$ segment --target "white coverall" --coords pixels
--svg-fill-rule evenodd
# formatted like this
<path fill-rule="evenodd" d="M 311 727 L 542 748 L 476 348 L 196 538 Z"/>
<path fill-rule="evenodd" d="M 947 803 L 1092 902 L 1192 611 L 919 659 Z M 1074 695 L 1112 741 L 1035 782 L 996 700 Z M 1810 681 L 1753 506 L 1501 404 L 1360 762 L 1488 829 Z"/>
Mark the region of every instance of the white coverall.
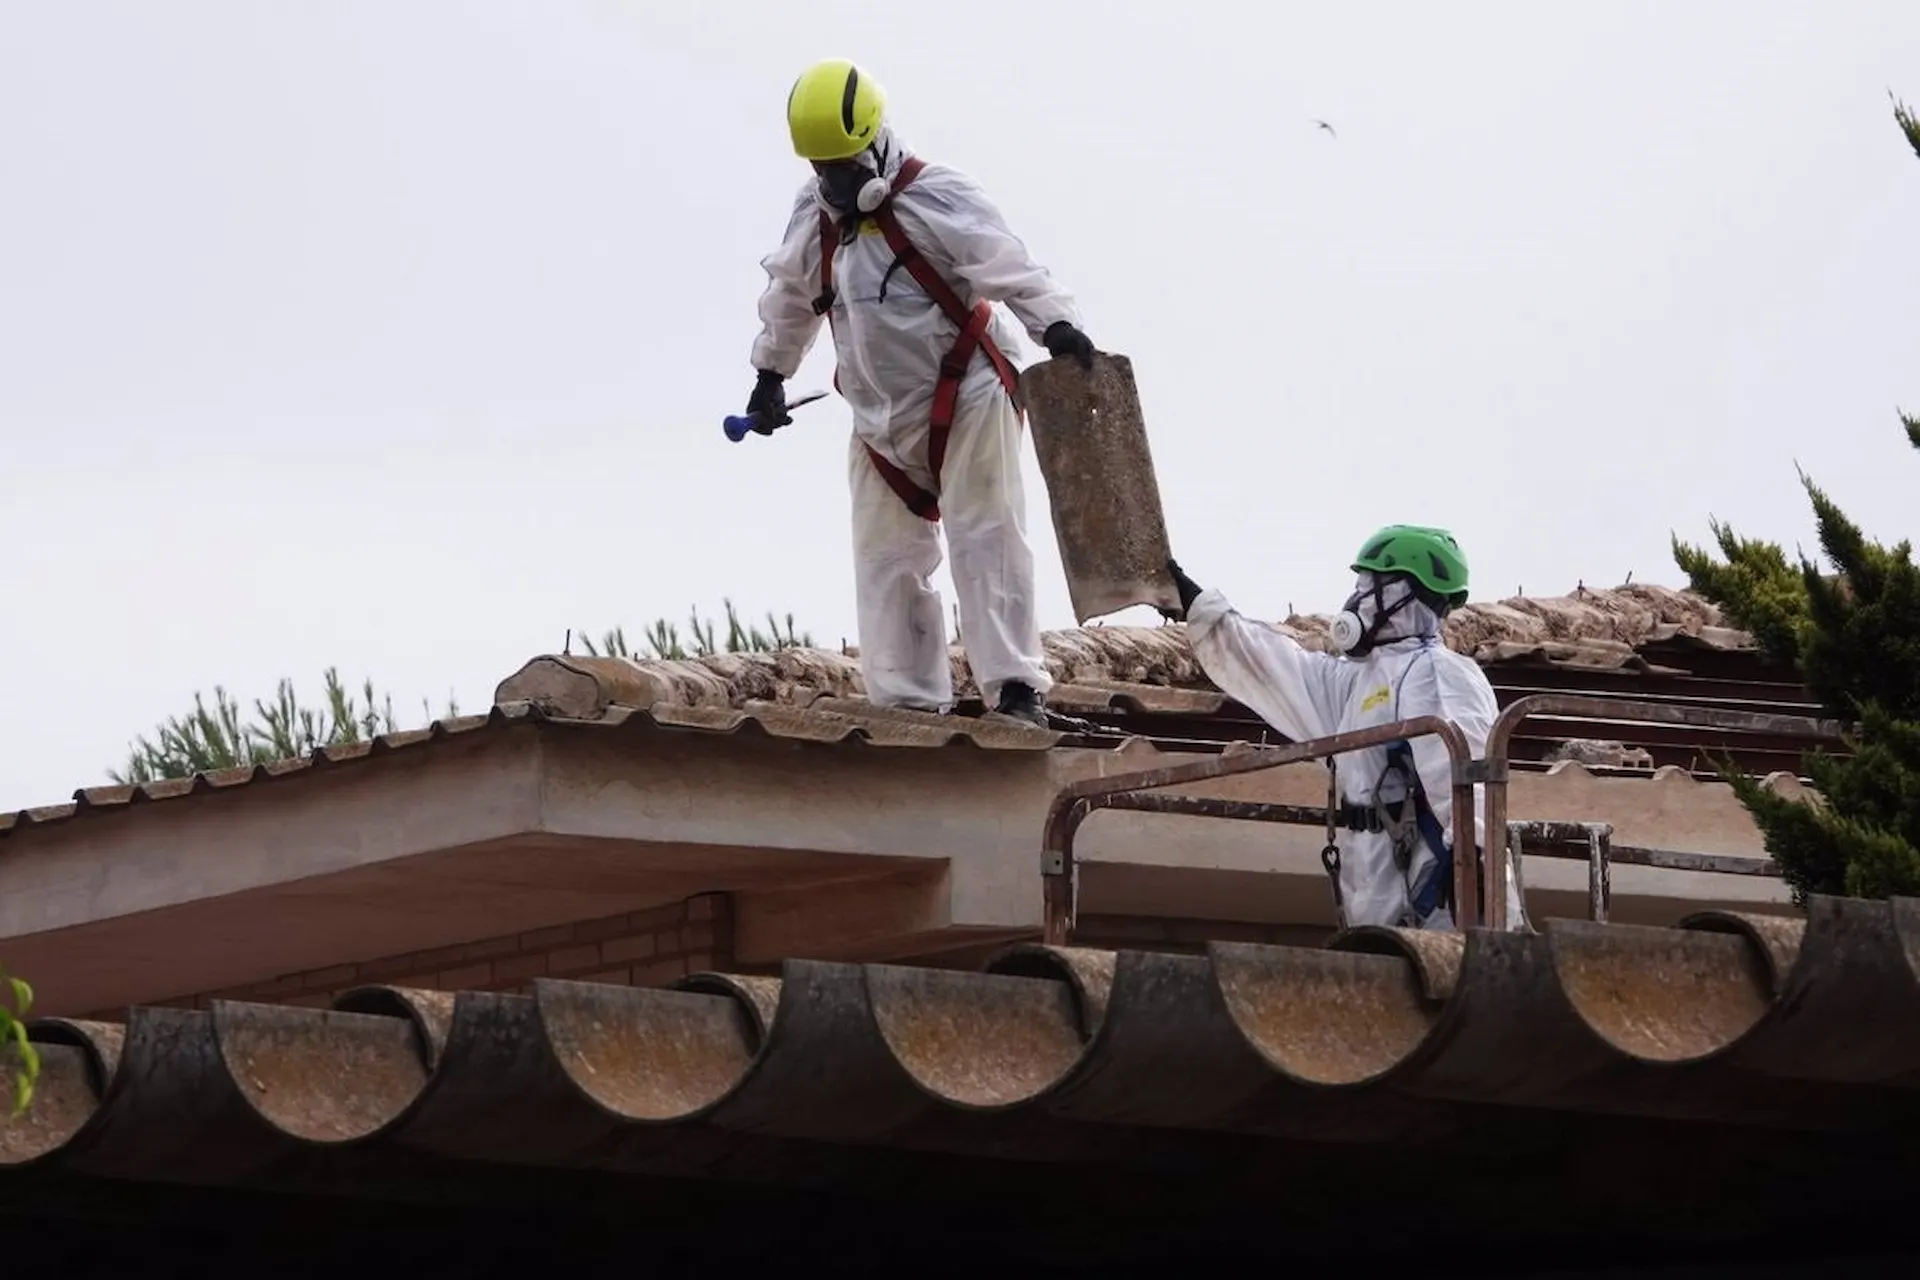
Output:
<path fill-rule="evenodd" d="M 1394 611 L 1378 645 L 1359 659 L 1308 650 L 1275 628 L 1243 618 L 1216 589 L 1200 593 L 1187 611 L 1189 635 L 1202 668 L 1222 691 L 1243 703 L 1288 738 L 1299 742 L 1426 715 L 1452 720 L 1461 729 L 1474 756 L 1481 756 L 1499 707 L 1489 682 L 1477 663 L 1446 648 L 1439 638 L 1439 617 L 1416 599 Z M 1453 929 L 1452 912 L 1443 905 L 1425 919 L 1412 919 L 1406 876 L 1395 861 L 1391 837 L 1384 831 L 1350 831 L 1339 831 L 1339 893 L 1346 927 L 1374 925 Z M 1452 779 L 1450 758 L 1440 740 L 1430 735 L 1410 739 L 1415 767 L 1440 828 L 1451 843 Z M 1372 747 L 1334 757 L 1337 793 L 1344 803 L 1370 807 L 1389 759 L 1386 747 Z M 1508 859 L 1507 921 L 1510 929 L 1527 928 L 1521 889 Z M 1423 843 L 1410 870 L 1416 874 L 1434 859 Z M 1475 787 L 1476 814 L 1485 814 L 1483 788 Z M 1371 624 L 1371 602 L 1361 607 L 1361 618 Z M 1476 825 L 1476 837 L 1485 847 L 1489 837 Z"/>
<path fill-rule="evenodd" d="M 1021 420 L 984 352 L 977 352 L 961 387 L 939 482 L 928 469 L 929 418 L 940 364 L 959 332 L 905 268 L 888 273 L 895 257 L 876 225 L 866 220 L 859 235 L 835 252 L 832 318 L 839 390 L 851 407 L 854 424 L 848 459 L 861 666 L 869 698 L 874 704 L 947 712 L 954 702 L 943 601 L 929 580 L 943 558 L 936 526 L 910 511 L 866 456 L 864 442 L 939 498 L 968 660 L 989 710 L 996 705 L 1003 683 L 1020 680 L 1042 695 L 1049 690 L 1034 596 L 1034 560 L 1025 532 L 1025 498 L 1020 468 Z M 1081 325 L 1075 301 L 1029 254 L 980 187 L 952 168 L 930 163 L 890 204 L 908 238 L 969 307 L 981 298 L 1006 304 L 1036 342 L 1058 320 Z M 781 246 L 761 263 L 771 280 L 758 305 L 763 327 L 751 350 L 753 365 L 791 378 L 817 338 L 821 319 L 811 307 L 820 290 L 819 211 L 828 208 L 812 179 L 799 192 Z M 875 152 L 884 158 L 880 175 L 892 180 L 909 153 L 885 128 Z M 990 335 L 1010 361 L 1017 353 L 1019 329 L 997 308 Z"/>

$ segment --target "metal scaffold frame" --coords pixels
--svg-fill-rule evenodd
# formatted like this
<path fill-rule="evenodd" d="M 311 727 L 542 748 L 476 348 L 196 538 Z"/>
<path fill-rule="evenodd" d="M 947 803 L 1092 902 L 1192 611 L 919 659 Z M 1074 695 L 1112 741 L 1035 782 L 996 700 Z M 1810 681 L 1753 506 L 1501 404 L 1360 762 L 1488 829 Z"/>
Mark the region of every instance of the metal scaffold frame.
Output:
<path fill-rule="evenodd" d="M 1762 734 L 1811 740 L 1841 738 L 1847 727 L 1838 721 L 1787 715 L 1690 707 L 1579 695 L 1540 694 L 1518 699 L 1503 711 L 1489 731 L 1484 757 L 1474 758 L 1468 739 L 1454 722 L 1436 717 L 1421 717 L 1283 746 L 1250 747 L 1211 759 L 1074 783 L 1057 794 L 1050 807 L 1042 840 L 1043 936 L 1049 945 L 1068 945 L 1075 929 L 1079 876 L 1074 847 L 1079 826 L 1096 811 L 1117 810 L 1304 825 L 1322 824 L 1326 814 L 1314 807 L 1165 793 L 1166 788 L 1191 785 L 1423 737 L 1439 737 L 1451 761 L 1451 839 L 1454 850 L 1478 850 L 1475 787 L 1485 788 L 1485 830 L 1503 832 L 1517 870 L 1523 853 L 1587 860 L 1589 867 L 1589 916 L 1604 921 L 1610 910 L 1610 865 L 1615 862 L 1672 869 L 1753 875 L 1778 874 L 1766 860 L 1614 846 L 1612 824 L 1601 822 L 1509 822 L 1510 746 L 1517 728 L 1530 717 L 1552 716 L 1715 729 L 1730 734 Z M 1486 858 L 1486 894 L 1481 895 L 1481 857 L 1454 857 L 1454 917 L 1459 928 L 1505 929 L 1507 858 Z"/>

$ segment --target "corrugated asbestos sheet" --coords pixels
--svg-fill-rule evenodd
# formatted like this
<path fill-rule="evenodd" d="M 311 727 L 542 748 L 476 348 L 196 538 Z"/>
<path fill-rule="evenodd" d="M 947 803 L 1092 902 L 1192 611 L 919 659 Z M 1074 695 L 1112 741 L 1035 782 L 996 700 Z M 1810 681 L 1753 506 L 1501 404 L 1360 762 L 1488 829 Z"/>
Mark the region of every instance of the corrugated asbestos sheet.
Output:
<path fill-rule="evenodd" d="M 0 1202 L 52 1185 L 329 1188 L 332 1194 L 407 1201 L 474 1197 L 473 1171 L 529 1171 L 543 1179 L 631 1177 L 866 1191 L 958 1204 L 980 1230 L 1019 1212 L 1054 1223 L 1093 1214 L 1098 1232 L 1134 1246 L 1182 1213 L 1213 1215 L 1196 1230 L 1260 1238 L 1282 1224 L 1337 1257 L 1359 1230 L 1378 1248 L 1446 1235 L 1444 1254 L 1555 1233 L 1600 1249 L 1643 1229 L 1716 1234 L 1805 1231 L 1823 1197 L 1835 1222 L 1869 1204 L 1872 1230 L 1896 1230 L 1887 1198 L 1912 1197 L 1920 1096 L 1920 903 L 1818 900 L 1805 921 L 1711 914 L 1675 930 L 1554 922 L 1543 936 L 1355 933 L 1327 950 L 1217 944 L 1204 956 L 1017 947 L 978 973 L 792 961 L 777 977 L 697 976 L 662 991 L 540 980 L 528 995 L 367 988 L 342 996 L 334 1012 L 225 1002 L 205 1011 L 133 1008 L 124 1023 L 36 1023 L 46 1067 L 35 1107 L 0 1130 Z"/>
<path fill-rule="evenodd" d="M 385 734 L 365 741 L 325 748 L 309 756 L 132 786 L 100 786 L 78 790 L 71 802 L 0 814 L 0 837 L 27 827 L 63 822 L 87 814 L 124 810 L 140 805 L 304 775 L 487 731 L 535 722 L 602 732 L 686 731 L 754 736 L 848 746 L 1048 750 L 1062 740 L 1062 734 L 960 717 L 935 718 L 908 714 L 846 714 L 828 706 L 804 708 L 768 703 L 750 703 L 738 708 L 664 705 L 646 710 L 616 707 L 589 721 L 554 715 L 526 703 L 506 703 L 485 714 L 438 721 L 426 728 Z"/>
<path fill-rule="evenodd" d="M 34 1027 L 48 1064 L 39 1104 L 4 1130 L 0 1166 L 42 1164 L 135 1178 L 158 1156 L 186 1160 L 202 1178 L 237 1178 L 297 1150 L 371 1143 L 468 1159 L 565 1166 L 650 1154 L 693 1173 L 720 1135 L 748 1134 L 836 1145 L 905 1147 L 1046 1161 L 1098 1157 L 1106 1125 L 1373 1145 L 1470 1141 L 1478 1106 L 1517 1107 L 1795 1131 L 1904 1131 L 1920 1114 L 1920 902 L 1819 899 L 1805 920 L 1710 913 L 1674 930 L 1554 921 L 1542 936 L 1355 931 L 1326 950 L 1215 943 L 1206 956 L 1016 947 L 979 973 L 789 961 L 780 978 L 703 975 L 662 991 L 538 979 L 530 996 L 366 988 L 342 996 L 335 1012 L 221 1002 L 208 1011 L 134 1008 L 123 1025 L 52 1020 Z"/>
<path fill-rule="evenodd" d="M 977 699 L 953 717 L 874 709 L 858 695 L 857 661 L 836 653 L 802 650 L 663 662 L 549 656 L 535 660 L 502 684 L 492 711 L 317 752 L 311 757 L 134 787 L 101 786 L 81 790 L 67 803 L 0 814 L 0 835 L 83 815 L 302 774 L 531 720 L 562 726 L 741 734 L 842 745 L 1040 750 L 1058 747 L 1111 747 L 1133 737 L 1170 751 L 1214 751 L 1234 742 L 1283 742 L 1255 713 L 1206 684 L 1180 628 L 1095 628 L 1047 635 L 1048 662 L 1060 681 L 1049 698 L 1053 707 L 1081 721 L 1068 732 L 1047 733 L 979 720 Z M 1767 661 L 1744 635 L 1721 628 L 1710 607 L 1683 592 L 1640 587 L 1474 606 L 1449 621 L 1449 644 L 1479 658 L 1503 707 L 1534 692 L 1581 693 L 1683 706 L 1796 715 L 1820 714 L 1795 674 Z M 1521 767 L 1541 767 L 1565 754 L 1568 741 L 1608 744 L 1572 757 L 1597 769 L 1673 767 L 1707 778 L 1722 755 L 1752 774 L 1799 773 L 1807 741 L 1673 726 L 1540 717 L 1527 722 L 1513 740 L 1513 760 Z M 1310 645 L 1320 644 L 1323 619 L 1296 619 L 1284 629 Z M 957 688 L 970 688 L 964 654 L 955 652 Z"/>

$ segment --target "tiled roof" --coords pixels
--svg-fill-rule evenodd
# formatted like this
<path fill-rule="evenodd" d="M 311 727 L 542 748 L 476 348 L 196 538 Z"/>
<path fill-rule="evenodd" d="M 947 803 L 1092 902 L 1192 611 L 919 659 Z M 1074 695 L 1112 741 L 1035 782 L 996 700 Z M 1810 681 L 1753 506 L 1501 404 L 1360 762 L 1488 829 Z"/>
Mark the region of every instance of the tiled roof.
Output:
<path fill-rule="evenodd" d="M 612 1167 L 646 1153 L 665 1172 L 710 1173 L 744 1142 L 773 1139 L 833 1149 L 891 1147 L 1047 1161 L 1098 1159 L 1123 1129 L 1373 1145 L 1386 1154 L 1442 1139 L 1467 1149 L 1489 1109 L 1693 1122 L 1786 1135 L 1868 1133 L 1893 1144 L 1920 1119 L 1920 901 L 1814 900 L 1805 919 L 1708 913 L 1668 929 L 1553 921 L 1540 936 L 1359 930 L 1322 949 L 1213 943 L 1205 956 L 1015 947 L 978 972 L 789 961 L 778 978 L 700 975 L 659 990 L 538 979 L 529 995 L 364 988 L 340 996 L 333 1012 L 217 1001 L 207 1010 L 132 1008 L 123 1024 L 49 1020 L 34 1026 L 46 1062 L 36 1107 L 0 1129 L 0 1167 L 34 1165 L 100 1175 L 228 1182 L 317 1150 L 391 1151 L 545 1167 Z"/>
<path fill-rule="evenodd" d="M 1447 621 L 1447 643 L 1483 663 L 1503 707 L 1532 692 L 1571 692 L 1718 709 L 1818 717 L 1819 713 L 1795 672 L 1763 656 L 1746 634 L 1721 627 L 1717 609 L 1695 595 L 1654 586 L 1632 586 L 1608 591 L 1582 589 L 1569 597 L 1516 599 L 1466 607 Z M 855 653 L 788 650 L 679 660 L 656 660 L 548 655 L 535 659 L 497 686 L 496 701 L 531 701 L 559 715 L 590 720 L 615 707 L 724 707 L 771 703 L 800 707 L 856 705 L 863 691 Z M 1104 728 L 1187 745 L 1276 739 L 1255 713 L 1219 692 L 1198 665 L 1183 627 L 1097 627 L 1047 633 L 1042 640 L 1056 686 L 1049 699 L 1056 710 L 1093 720 Z M 1568 740 L 1598 739 L 1606 746 L 1574 748 L 1574 757 L 1709 772 L 1711 755 L 1727 752 L 1750 774 L 1797 772 L 1806 741 L 1762 735 L 1738 737 L 1701 729 L 1543 717 L 1523 727 L 1514 744 L 1515 761 L 1548 762 L 1566 755 Z M 1327 650 L 1326 618 L 1296 618 L 1272 625 L 1312 648 Z M 952 652 L 955 686 L 963 702 L 977 697 L 962 649 Z"/>
<path fill-rule="evenodd" d="M 1016 752 L 1048 751 L 1064 743 L 1110 749 L 1137 739 L 1118 731 L 1107 737 L 1033 729 L 972 718 L 873 708 L 858 698 L 819 697 L 806 705 L 751 701 L 739 707 L 658 704 L 646 709 L 615 705 L 590 718 L 564 716 L 529 701 L 507 702 L 482 715 L 465 716 L 316 751 L 308 756 L 137 785 L 106 785 L 80 789 L 70 802 L 0 813 L 0 839 L 34 828 L 134 810 L 146 805 L 305 777 L 491 731 L 546 725 L 564 731 L 641 733 L 680 732 L 745 736 L 848 747 L 969 749 Z M 1225 719 L 1232 704 L 1217 694 L 1161 687 L 1116 685 L 1060 686 L 1056 706 L 1165 732 L 1197 716 L 1216 733 L 1258 735 L 1261 727 Z M 1542 767 L 1549 776 L 1574 777 L 1615 772 L 1636 752 L 1613 743 L 1583 741 L 1558 752 Z M 1649 770 L 1630 766 L 1623 771 L 1704 786 L 1685 770 L 1670 765 Z M 1797 796 L 1801 786 L 1789 771 L 1766 774 L 1763 786 Z M 1204 750 L 1208 743 L 1182 741 L 1175 734 L 1157 744 L 1173 750 Z"/>
<path fill-rule="evenodd" d="M 1446 620 L 1446 644 L 1487 664 L 1532 661 L 1593 669 L 1652 670 L 1659 665 L 1646 651 L 1697 649 L 1721 653 L 1755 653 L 1751 637 L 1721 625 L 1717 608 L 1696 595 L 1655 586 L 1630 586 L 1612 590 L 1581 590 L 1567 597 L 1513 599 L 1467 606 Z M 806 703 L 820 696 L 846 697 L 863 692 L 856 653 L 811 649 L 672 660 L 635 660 L 561 656 L 544 658 L 501 683 L 495 701 L 539 700 L 571 715 L 590 716 L 605 706 L 740 705 L 748 701 Z M 1094 627 L 1048 632 L 1042 638 L 1050 673 L 1057 682 L 1076 688 L 1117 686 L 1213 693 L 1180 709 L 1217 710 L 1221 700 L 1196 660 L 1183 627 Z M 1311 649 L 1329 650 L 1327 617 L 1309 616 L 1272 624 Z M 977 696 L 962 647 L 954 647 L 951 659 L 958 692 Z"/>
<path fill-rule="evenodd" d="M 1224 742 L 1277 740 L 1257 715 L 1216 690 L 1199 670 L 1182 627 L 1095 627 L 1046 634 L 1046 652 L 1057 683 L 1049 701 L 1055 709 L 1082 719 L 1086 732 L 1043 732 L 973 718 L 874 708 L 864 701 L 856 656 L 808 649 L 664 661 L 550 655 L 534 659 L 500 685 L 491 711 L 316 751 L 310 756 L 134 786 L 95 786 L 77 791 L 69 802 L 0 813 L 0 836 L 84 815 L 314 773 L 402 750 L 522 723 L 758 735 L 824 743 L 1031 750 L 1067 745 L 1112 747 L 1132 736 L 1171 750 L 1217 750 Z M 1449 621 L 1448 644 L 1484 662 L 1502 703 L 1545 689 L 1724 707 L 1814 713 L 1792 672 L 1768 668 L 1744 635 L 1719 627 L 1713 607 L 1687 593 L 1643 586 L 1468 607 Z M 1566 759 L 1639 771 L 1651 766 L 1704 771 L 1703 749 L 1725 747 L 1719 735 L 1685 728 L 1543 720 L 1528 724 L 1515 739 L 1515 762 L 1543 764 Z M 1743 739 L 1732 753 L 1749 771 L 1762 776 L 1794 772 L 1805 742 Z M 1324 647 L 1324 619 L 1296 619 L 1278 626 L 1310 646 Z M 1691 669 L 1687 654 L 1745 662 L 1738 671 Z M 955 649 L 956 680 L 970 694 L 963 652 Z"/>
<path fill-rule="evenodd" d="M 536 723 L 603 731 L 690 731 L 713 734 L 733 734 L 852 746 L 940 748 L 955 747 L 1018 751 L 1047 750 L 1063 739 L 1060 733 L 962 717 L 935 717 L 902 712 L 876 712 L 862 704 L 840 704 L 830 699 L 805 708 L 751 701 L 737 707 L 659 705 L 650 709 L 613 707 L 587 721 L 558 715 L 524 701 L 496 705 L 489 713 L 437 721 L 428 727 L 320 749 L 307 756 L 137 785 L 108 785 L 81 789 L 69 803 L 0 813 L 0 837 L 28 827 L 66 821 L 76 817 L 303 776 L 489 730 Z"/>

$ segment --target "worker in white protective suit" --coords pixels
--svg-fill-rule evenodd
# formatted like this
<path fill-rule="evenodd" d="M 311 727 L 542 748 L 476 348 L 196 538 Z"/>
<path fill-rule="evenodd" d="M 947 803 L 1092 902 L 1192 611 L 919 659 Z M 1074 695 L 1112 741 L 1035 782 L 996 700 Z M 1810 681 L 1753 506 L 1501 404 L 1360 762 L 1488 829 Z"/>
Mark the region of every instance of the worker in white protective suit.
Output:
<path fill-rule="evenodd" d="M 967 656 L 990 715 L 1046 727 L 1045 697 L 1051 686 L 1041 648 L 1020 461 L 1023 416 L 1012 354 L 1021 330 L 990 304 L 1004 302 L 1029 335 L 1055 356 L 1072 356 L 1090 369 L 1094 348 L 1082 331 L 1075 301 L 1031 256 L 978 185 L 958 171 L 913 157 L 885 120 L 882 89 L 850 61 L 819 62 L 799 77 L 788 99 L 788 120 L 794 150 L 815 169 L 796 199 L 781 246 L 762 262 L 770 281 L 758 305 L 762 327 L 750 353 L 758 377 L 746 409 L 763 435 L 789 422 L 784 386 L 814 344 L 823 315 L 830 323 L 837 363 L 834 386 L 851 406 L 854 424 L 848 459 L 861 669 L 874 704 L 948 713 L 954 704 L 943 604 L 930 579 L 943 558 L 939 533 L 944 526 Z"/>
<path fill-rule="evenodd" d="M 1441 620 L 1468 599 L 1468 563 L 1451 533 L 1435 528 L 1400 525 L 1385 527 L 1366 541 L 1352 565 L 1358 581 L 1330 628 L 1338 654 L 1310 651 L 1275 628 L 1243 618 L 1218 590 L 1202 589 L 1173 562 L 1167 565 L 1179 590 L 1181 609 L 1162 609 L 1171 620 L 1185 619 L 1197 659 L 1213 682 L 1294 742 L 1326 737 L 1422 716 L 1449 719 L 1461 729 L 1476 759 L 1484 754 L 1488 733 L 1499 711 L 1490 683 L 1477 663 L 1441 643 Z M 1429 735 L 1334 757 L 1337 838 L 1326 858 L 1344 927 L 1372 925 L 1453 930 L 1452 762 L 1439 738 Z M 1508 928 L 1527 929 L 1522 889 L 1509 857 L 1506 900 Z M 1484 813 L 1484 799 L 1476 787 L 1476 810 Z"/>

